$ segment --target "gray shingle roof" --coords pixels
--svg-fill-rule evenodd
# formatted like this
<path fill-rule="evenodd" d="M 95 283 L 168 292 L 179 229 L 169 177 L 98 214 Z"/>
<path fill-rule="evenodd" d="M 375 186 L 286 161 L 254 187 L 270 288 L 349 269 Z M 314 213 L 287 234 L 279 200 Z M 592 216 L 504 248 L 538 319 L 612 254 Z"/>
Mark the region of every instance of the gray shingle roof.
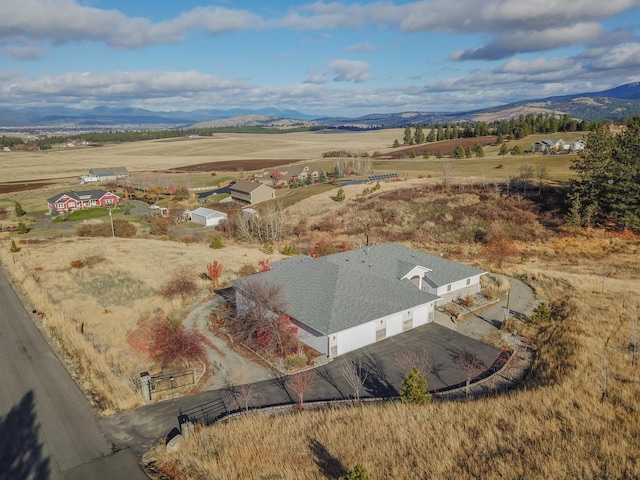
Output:
<path fill-rule="evenodd" d="M 480 270 L 394 244 L 389 243 L 314 259 L 304 256 L 299 256 L 272 263 L 272 270 L 236 280 L 233 284 L 242 290 L 242 283 L 254 277 L 281 284 L 287 306 L 287 314 L 322 334 L 329 335 L 367 322 L 375 319 L 437 300 L 439 297 L 417 289 L 409 280 L 400 278 L 417 265 L 433 269 L 436 278 L 447 283 L 482 273 Z"/>
<path fill-rule="evenodd" d="M 61 198 L 64 196 L 67 196 L 74 199 L 78 201 L 94 199 L 95 200 L 101 198 L 108 193 L 107 191 L 98 189 L 92 190 L 76 191 L 74 190 L 70 191 L 61 193 L 47 199 L 47 202 L 52 204 L 57 202 Z"/>

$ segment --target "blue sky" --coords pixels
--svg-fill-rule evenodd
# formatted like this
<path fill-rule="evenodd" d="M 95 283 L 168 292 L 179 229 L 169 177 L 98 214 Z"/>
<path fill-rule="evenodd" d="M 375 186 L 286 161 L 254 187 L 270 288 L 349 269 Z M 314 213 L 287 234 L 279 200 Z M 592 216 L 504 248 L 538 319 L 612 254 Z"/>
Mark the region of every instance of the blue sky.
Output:
<path fill-rule="evenodd" d="M 640 0 L 525 0 L 323 1 L 89 0 L 2 0 L 0 4 L 0 108 L 53 105 L 84 108 L 100 105 L 138 107 L 153 110 L 192 110 L 200 108 L 289 108 L 316 115 L 360 116 L 365 114 L 410 111 L 462 111 L 533 98 L 604 89 L 640 80 Z"/>

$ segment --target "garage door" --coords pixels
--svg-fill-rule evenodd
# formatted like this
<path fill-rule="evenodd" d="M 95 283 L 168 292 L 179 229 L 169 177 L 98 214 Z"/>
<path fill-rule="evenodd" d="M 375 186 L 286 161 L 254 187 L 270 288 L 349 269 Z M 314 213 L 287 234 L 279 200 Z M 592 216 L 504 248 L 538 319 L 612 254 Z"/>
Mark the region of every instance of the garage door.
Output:
<path fill-rule="evenodd" d="M 336 334 L 337 354 L 340 355 L 357 349 L 375 343 L 375 324 L 371 322 L 338 333 Z"/>

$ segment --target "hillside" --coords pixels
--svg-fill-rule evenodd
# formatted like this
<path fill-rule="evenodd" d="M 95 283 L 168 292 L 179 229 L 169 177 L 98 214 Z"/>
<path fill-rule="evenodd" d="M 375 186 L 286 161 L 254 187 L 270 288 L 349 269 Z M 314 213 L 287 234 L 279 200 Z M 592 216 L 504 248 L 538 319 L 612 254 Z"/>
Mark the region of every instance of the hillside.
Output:
<path fill-rule="evenodd" d="M 153 111 L 136 108 L 114 108 L 101 106 L 88 110 L 59 107 L 35 107 L 19 109 L 4 109 L 0 111 L 0 127 L 40 129 L 99 130 L 118 128 L 128 130 L 139 128 L 164 129 L 192 127 L 203 128 L 267 125 L 284 127 L 302 123 L 335 127 L 368 128 L 386 128 L 437 122 L 483 121 L 488 122 L 501 119 L 508 119 L 531 113 L 568 114 L 572 117 L 591 121 L 610 120 L 614 121 L 627 117 L 640 114 L 640 83 L 636 82 L 597 92 L 590 92 L 521 101 L 474 111 L 404 112 L 381 114 L 371 114 L 355 118 L 343 117 L 316 117 L 289 109 L 266 108 L 257 110 L 235 109 L 226 110 L 202 109 L 191 111 Z"/>

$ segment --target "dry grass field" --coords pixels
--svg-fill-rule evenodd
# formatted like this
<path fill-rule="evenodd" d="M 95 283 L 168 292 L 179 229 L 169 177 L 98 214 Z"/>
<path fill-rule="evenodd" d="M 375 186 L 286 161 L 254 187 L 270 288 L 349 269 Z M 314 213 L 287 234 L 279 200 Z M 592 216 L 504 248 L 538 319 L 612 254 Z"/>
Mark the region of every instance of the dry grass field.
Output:
<path fill-rule="evenodd" d="M 168 139 L 105 145 L 100 147 L 62 148 L 36 152 L 17 152 L 3 153 L 0 157 L 2 176 L 0 182 L 27 181 L 42 179 L 60 179 L 75 178 L 87 173 L 89 169 L 114 166 L 126 166 L 130 172 L 163 170 L 182 166 L 219 161 L 250 161 L 254 159 L 274 159 L 291 161 L 320 160 L 324 151 L 339 149 L 357 152 L 390 151 L 393 140 L 403 133 L 399 130 L 391 129 L 368 132 L 309 132 L 273 135 L 220 133 L 209 137 Z"/>
<path fill-rule="evenodd" d="M 573 307 L 569 316 L 540 325 L 517 324 L 518 332 L 531 339 L 535 359 L 525 383 L 520 388 L 502 396 L 457 402 L 437 402 L 423 408 L 396 404 L 310 412 L 267 418 L 258 414 L 198 430 L 176 454 L 167 454 L 162 443 L 152 452 L 160 469 L 178 479 L 259 479 L 263 478 L 296 479 L 336 478 L 358 463 L 364 466 L 372 479 L 428 478 L 493 479 L 515 478 L 528 479 L 623 479 L 640 477 L 640 371 L 632 362 L 633 322 L 637 322 L 640 290 L 640 244 L 634 235 L 592 231 L 576 233 L 549 233 L 542 240 L 516 243 L 521 255 L 504 264 L 502 272 L 523 278 L 534 287 L 538 296 L 546 301 L 563 300 Z M 438 245 L 458 258 L 491 266 L 492 260 L 472 245 Z M 603 381 L 607 379 L 606 396 L 602 399 Z"/>
<path fill-rule="evenodd" d="M 372 479 L 434 478 L 489 479 L 640 478 L 640 370 L 632 361 L 633 331 L 637 325 L 640 293 L 640 241 L 633 233 L 596 230 L 564 231 L 555 212 L 542 212 L 520 196 L 500 197 L 490 183 L 518 173 L 519 165 L 545 162 L 553 180 L 563 181 L 570 176 L 569 156 L 500 156 L 488 146 L 485 158 L 464 160 L 432 159 L 373 160 L 373 171 L 398 171 L 402 179 L 382 183 L 379 191 L 364 196 L 365 184 L 346 187 L 346 202 L 334 202 L 335 190 L 325 191 L 287 207 L 287 217 L 298 234 L 288 239 L 303 251 L 324 242 L 358 246 L 369 232 L 372 242 L 396 241 L 432 252 L 444 252 L 449 258 L 525 279 L 543 301 L 572 307 L 540 325 L 518 322 L 512 327 L 530 340 L 535 359 L 524 385 L 505 395 L 462 402 L 436 402 L 423 408 L 399 405 L 307 412 L 271 418 L 256 415 L 198 430 L 177 454 L 168 454 L 162 444 L 153 453 L 164 472 L 180 479 L 301 479 L 336 478 L 356 464 L 363 464 Z M 223 263 L 223 281 L 234 277 L 242 265 L 281 258 L 280 254 L 264 255 L 260 246 L 241 244 L 225 239 L 225 248 L 216 251 L 201 243 L 184 244 L 142 235 L 132 239 L 78 239 L 34 232 L 23 235 L 0 233 L 0 261 L 27 294 L 33 307 L 46 313 L 42 322 L 66 355 L 71 372 L 104 414 L 141 405 L 133 380 L 149 364 L 129 349 L 125 337 L 142 315 L 159 307 L 180 317 L 208 294 L 208 282 L 202 280 L 200 294 L 186 301 L 161 299 L 156 292 L 175 267 L 192 266 L 194 273 L 205 272 L 205 264 L 215 259 Z M 95 166 L 124 165 L 132 171 L 158 170 L 225 159 L 278 158 L 324 161 L 322 152 L 330 150 L 385 151 L 403 132 L 392 130 L 360 133 L 271 135 L 223 135 L 209 139 L 144 142 L 89 149 L 1 155 L 2 181 L 74 177 Z M 45 192 L 26 192 L 0 196 L 7 209 L 18 198 L 29 212 L 40 205 Z M 444 192 L 440 187 L 443 161 L 456 165 L 452 183 L 462 184 Z M 485 186 L 480 192 L 471 188 L 472 179 Z M 9 252 L 12 238 L 22 250 Z M 73 261 L 81 260 L 85 266 L 73 269 Z"/>
<path fill-rule="evenodd" d="M 43 324 L 62 350 L 77 381 L 103 414 L 134 407 L 144 403 L 134 383 L 140 372 L 154 367 L 148 359 L 137 355 L 127 344 L 127 333 L 135 329 L 139 317 L 160 309 L 182 319 L 190 309 L 209 294 L 210 280 L 200 280 L 200 295 L 184 300 L 166 300 L 156 292 L 176 268 L 183 266 L 191 268 L 195 276 L 206 272 L 206 264 L 216 259 L 223 264 L 222 282 L 237 277 L 239 268 L 246 264 L 257 266 L 259 259 L 277 260 L 283 257 L 279 254 L 266 255 L 256 246 L 230 244 L 219 250 L 213 250 L 205 244 L 187 244 L 153 239 L 65 238 L 40 240 L 31 236 L 25 243 L 17 242 L 21 249 L 17 254 L 10 252 L 8 234 L 0 234 L 0 259 L 11 274 L 13 281 L 25 291 L 33 308 L 44 312 Z M 72 261 L 81 261 L 85 266 L 78 268 L 72 266 Z"/>

